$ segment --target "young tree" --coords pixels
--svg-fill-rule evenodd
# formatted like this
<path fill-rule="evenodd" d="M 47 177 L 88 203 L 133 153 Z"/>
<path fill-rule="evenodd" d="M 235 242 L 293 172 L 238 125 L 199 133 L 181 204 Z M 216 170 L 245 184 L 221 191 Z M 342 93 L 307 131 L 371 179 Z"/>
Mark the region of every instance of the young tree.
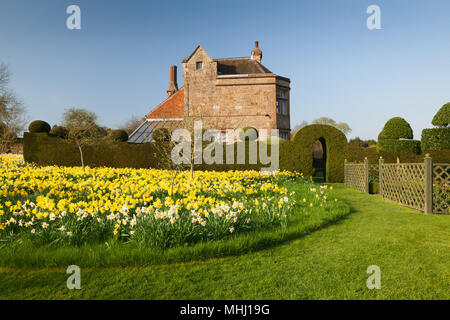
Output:
<path fill-rule="evenodd" d="M 67 139 L 72 142 L 77 146 L 80 153 L 81 164 L 84 172 L 85 172 L 85 166 L 83 152 L 83 148 L 87 145 L 97 143 L 107 135 L 104 129 L 100 128 L 96 122 L 97 118 L 96 114 L 83 109 L 69 108 L 63 113 L 63 124 L 68 131 Z"/>
<path fill-rule="evenodd" d="M 8 151 L 9 147 L 14 141 L 14 140 L 24 129 L 27 121 L 26 116 L 26 111 L 22 103 L 13 91 L 8 88 L 8 86 L 11 74 L 8 67 L 4 64 L 0 64 L 0 152 Z"/>
<path fill-rule="evenodd" d="M 344 122 L 336 123 L 336 121 L 330 118 L 326 117 L 322 117 L 312 121 L 312 124 L 318 124 L 329 125 L 334 127 L 338 129 L 344 133 L 345 135 L 349 134 L 352 130 L 347 123 Z"/>

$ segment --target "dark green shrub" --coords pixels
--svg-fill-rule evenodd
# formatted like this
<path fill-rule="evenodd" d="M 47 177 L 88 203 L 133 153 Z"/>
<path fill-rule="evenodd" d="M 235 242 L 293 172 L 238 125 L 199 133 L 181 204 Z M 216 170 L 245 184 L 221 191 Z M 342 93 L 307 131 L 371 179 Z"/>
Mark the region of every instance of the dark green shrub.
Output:
<path fill-rule="evenodd" d="M 124 142 L 128 140 L 128 133 L 123 130 L 119 130 L 119 129 L 117 130 L 110 130 L 108 134 L 109 138 L 113 140 L 114 141 Z"/>
<path fill-rule="evenodd" d="M 62 126 L 55 126 L 51 129 L 50 134 L 61 138 L 66 138 L 68 134 L 68 130 L 64 127 Z"/>
<path fill-rule="evenodd" d="M 435 126 L 443 127 L 447 127 L 449 125 L 450 121 L 450 103 L 446 103 L 448 104 L 443 105 L 433 118 L 432 123 Z"/>
<path fill-rule="evenodd" d="M 420 141 L 414 140 L 409 140 L 387 139 L 380 139 L 377 145 L 377 149 L 379 152 L 383 152 L 395 154 L 404 153 L 412 153 L 419 154 L 421 151 Z"/>
<path fill-rule="evenodd" d="M 245 137 L 245 141 L 253 141 L 257 140 L 259 135 L 257 129 L 252 127 L 246 127 L 239 131 L 239 139 L 243 142 Z"/>
<path fill-rule="evenodd" d="M 378 181 L 369 181 L 369 193 L 372 194 L 379 194 L 380 192 L 380 185 Z"/>
<path fill-rule="evenodd" d="M 422 132 L 422 139 L 421 141 L 423 150 L 441 150 L 450 149 L 450 127 L 445 127 L 441 128 L 437 128 L 425 129 Z"/>
<path fill-rule="evenodd" d="M 325 151 L 326 159 L 325 180 L 328 182 L 342 182 L 344 177 L 344 162 L 348 144 L 345 135 L 339 130 L 331 126 L 325 125 L 314 124 L 302 128 L 296 131 L 289 142 L 280 144 L 280 169 L 302 172 L 306 176 L 313 176 L 313 146 L 316 141 L 321 138 L 325 141 Z"/>
<path fill-rule="evenodd" d="M 157 142 L 167 142 L 171 140 L 171 134 L 169 129 L 167 128 L 159 128 L 155 129 L 152 135 L 152 139 Z"/>
<path fill-rule="evenodd" d="M 413 131 L 411 127 L 408 122 L 404 119 L 400 117 L 395 117 L 388 120 L 380 134 L 378 139 L 413 139 Z"/>
<path fill-rule="evenodd" d="M 36 120 L 32 122 L 31 122 L 28 128 L 29 130 L 29 132 L 38 133 L 46 133 L 50 132 L 51 128 L 49 124 L 47 122 L 40 120 Z"/>

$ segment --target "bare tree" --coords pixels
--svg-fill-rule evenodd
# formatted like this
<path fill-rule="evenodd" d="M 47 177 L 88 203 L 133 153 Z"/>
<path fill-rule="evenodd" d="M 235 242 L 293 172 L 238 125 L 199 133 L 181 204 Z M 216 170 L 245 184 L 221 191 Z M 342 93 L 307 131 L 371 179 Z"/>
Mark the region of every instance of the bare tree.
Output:
<path fill-rule="evenodd" d="M 308 122 L 304 120 L 299 124 L 296 124 L 293 128 L 292 130 L 291 128 L 291 134 L 293 134 L 298 130 L 308 125 Z"/>
<path fill-rule="evenodd" d="M 18 135 L 23 132 L 26 124 L 26 110 L 22 103 L 16 95 L 8 86 L 11 75 L 8 66 L 2 63 L 0 66 L 0 152 L 4 152 L 8 151 L 17 136 Z"/>
<path fill-rule="evenodd" d="M 68 108 L 63 115 L 63 124 L 68 131 L 68 140 L 74 143 L 79 148 L 81 163 L 84 173 L 85 171 L 85 165 L 84 161 L 83 148 L 88 145 L 98 143 L 100 139 L 104 138 L 106 134 L 105 130 L 99 127 L 97 123 L 97 115 L 84 109 Z"/>
<path fill-rule="evenodd" d="M 133 133 L 146 119 L 145 117 L 141 118 L 136 117 L 138 116 L 132 115 L 130 119 L 125 122 L 122 126 L 121 129 L 127 132 L 129 135 Z"/>

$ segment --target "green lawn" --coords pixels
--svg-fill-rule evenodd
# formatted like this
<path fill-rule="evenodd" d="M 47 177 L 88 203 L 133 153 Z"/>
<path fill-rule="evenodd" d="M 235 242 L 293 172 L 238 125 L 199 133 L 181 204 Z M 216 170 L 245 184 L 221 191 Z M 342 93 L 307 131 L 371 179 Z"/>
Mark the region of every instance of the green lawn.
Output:
<path fill-rule="evenodd" d="M 0 299 L 205 299 L 450 299 L 450 216 L 427 215 L 397 205 L 381 199 L 335 185 L 338 197 L 346 201 L 352 207 L 352 213 L 334 224 L 297 239 L 272 248 L 244 255 L 224 258 L 139 268 L 135 267 L 82 268 L 81 290 L 67 290 L 66 285 L 67 274 L 63 268 L 38 269 L 0 268 Z M 366 289 L 367 270 L 368 265 L 378 265 L 381 269 L 381 290 Z"/>

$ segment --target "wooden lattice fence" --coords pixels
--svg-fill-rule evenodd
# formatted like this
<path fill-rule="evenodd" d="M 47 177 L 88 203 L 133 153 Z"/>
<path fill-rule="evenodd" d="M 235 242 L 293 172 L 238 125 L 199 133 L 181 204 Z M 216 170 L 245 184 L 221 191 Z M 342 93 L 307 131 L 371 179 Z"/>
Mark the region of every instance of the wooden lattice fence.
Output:
<path fill-rule="evenodd" d="M 438 213 L 449 213 L 450 203 L 449 185 L 450 183 L 450 164 L 441 164 L 433 164 L 433 212 Z"/>
<path fill-rule="evenodd" d="M 368 161 L 366 157 L 364 163 L 358 164 L 348 163 L 345 160 L 344 173 L 344 183 L 346 187 L 353 188 L 362 192 L 369 193 L 368 174 Z"/>
<path fill-rule="evenodd" d="M 429 213 L 435 213 L 448 214 L 450 206 L 449 186 L 450 172 L 450 164 L 432 163 L 432 159 L 427 155 L 423 163 L 407 163 L 385 164 L 381 157 L 378 166 L 369 166 L 366 158 L 363 164 L 350 164 L 345 161 L 345 186 L 353 188 L 363 192 L 369 193 L 368 183 L 369 177 L 376 178 L 376 173 L 378 173 L 380 188 L 380 195 L 384 198 L 398 203 L 402 205 Z"/>

